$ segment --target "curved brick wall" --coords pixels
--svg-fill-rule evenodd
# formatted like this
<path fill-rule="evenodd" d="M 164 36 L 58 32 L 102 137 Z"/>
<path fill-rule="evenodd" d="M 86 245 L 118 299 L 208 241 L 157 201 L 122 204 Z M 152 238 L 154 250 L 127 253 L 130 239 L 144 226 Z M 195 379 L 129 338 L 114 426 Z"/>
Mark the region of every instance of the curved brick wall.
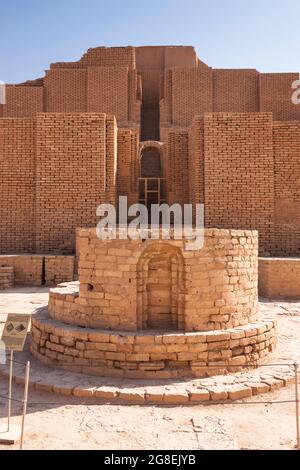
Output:
<path fill-rule="evenodd" d="M 79 229 L 77 236 L 77 248 L 79 255 L 79 282 L 62 284 L 50 292 L 49 307 L 33 317 L 31 352 L 42 362 L 85 373 L 116 377 L 159 379 L 186 377 L 202 377 L 240 370 L 245 367 L 259 365 L 276 346 L 275 321 L 259 321 L 257 290 L 258 241 L 256 232 L 212 229 L 205 231 L 204 247 L 197 251 L 187 251 L 184 240 L 112 240 L 102 241 L 97 238 L 95 230 Z"/>
<path fill-rule="evenodd" d="M 196 331 L 222 330 L 250 323 L 258 319 L 257 277 L 257 254 L 258 248 L 257 231 L 218 230 L 214 229 L 206 230 L 204 248 L 198 251 L 186 251 L 185 241 L 127 240 L 112 240 L 102 241 L 97 238 L 94 229 L 80 229 L 77 234 L 77 247 L 79 254 L 79 292 L 77 284 L 65 284 L 50 291 L 49 313 L 52 318 L 65 323 L 94 328 L 125 331 L 135 331 L 149 329 L 177 329 L 191 332 Z"/>
<path fill-rule="evenodd" d="M 33 318 L 31 350 L 33 355 L 44 363 L 62 367 L 79 372 L 105 376 L 135 378 L 155 378 L 164 379 L 182 377 L 203 377 L 237 371 L 246 366 L 255 366 L 261 364 L 276 345 L 275 329 L 275 321 L 268 320 L 241 327 L 220 332 L 216 331 L 193 333 L 173 333 L 165 334 L 141 332 L 137 333 L 111 332 L 65 325 L 50 319 L 46 310 Z"/>

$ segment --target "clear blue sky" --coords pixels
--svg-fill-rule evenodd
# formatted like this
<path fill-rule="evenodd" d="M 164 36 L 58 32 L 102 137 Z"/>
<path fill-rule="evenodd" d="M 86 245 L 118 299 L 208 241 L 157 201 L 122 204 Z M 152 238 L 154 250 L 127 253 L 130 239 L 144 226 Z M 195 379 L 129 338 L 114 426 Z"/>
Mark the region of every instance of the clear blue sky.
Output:
<path fill-rule="evenodd" d="M 213 67 L 226 68 L 256 68 L 261 71 L 300 71 L 300 0 L 126 0 L 0 0 L 0 79 L 10 83 L 36 78 L 43 75 L 50 62 L 78 60 L 87 48 L 102 45 L 163 45 L 171 44 L 194 45 L 200 58 Z"/>

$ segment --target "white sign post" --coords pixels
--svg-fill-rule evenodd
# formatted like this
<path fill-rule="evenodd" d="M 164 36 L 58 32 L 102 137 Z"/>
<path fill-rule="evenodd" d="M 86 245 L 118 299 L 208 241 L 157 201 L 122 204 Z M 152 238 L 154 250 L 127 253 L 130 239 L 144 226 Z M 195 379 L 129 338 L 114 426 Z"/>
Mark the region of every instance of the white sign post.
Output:
<path fill-rule="evenodd" d="M 18 425 L 12 425 L 11 422 L 12 398 L 13 380 L 13 369 L 14 351 L 22 351 L 24 347 L 29 327 L 31 315 L 22 314 L 8 314 L 2 335 L 1 341 L 5 344 L 5 349 L 10 351 L 9 378 L 8 403 L 8 412 L 7 425 L 0 427 L 0 443 L 7 444 L 13 444 L 22 438 L 23 442 L 25 417 L 23 412 L 22 426 Z M 27 363 L 24 395 L 26 398 L 26 406 L 27 404 L 28 389 L 29 379 L 29 373 L 30 363 Z"/>

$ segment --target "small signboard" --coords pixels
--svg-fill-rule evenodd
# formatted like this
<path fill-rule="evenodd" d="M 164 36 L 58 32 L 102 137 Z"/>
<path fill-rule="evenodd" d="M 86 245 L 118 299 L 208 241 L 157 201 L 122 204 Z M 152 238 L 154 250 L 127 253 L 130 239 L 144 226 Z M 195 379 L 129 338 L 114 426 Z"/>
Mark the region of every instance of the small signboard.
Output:
<path fill-rule="evenodd" d="M 31 315 L 21 314 L 8 314 L 6 322 L 3 331 L 1 340 L 3 341 L 7 350 L 18 351 L 22 351 L 24 347 L 27 335 L 31 317 Z"/>

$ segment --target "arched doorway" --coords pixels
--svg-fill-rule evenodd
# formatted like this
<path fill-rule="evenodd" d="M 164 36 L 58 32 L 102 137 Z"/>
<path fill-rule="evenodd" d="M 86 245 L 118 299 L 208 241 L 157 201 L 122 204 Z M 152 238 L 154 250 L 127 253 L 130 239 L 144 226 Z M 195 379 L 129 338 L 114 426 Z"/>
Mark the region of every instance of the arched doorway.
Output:
<path fill-rule="evenodd" d="M 183 259 L 180 249 L 166 243 L 155 243 L 145 250 L 138 263 L 138 321 L 139 329 L 164 330 L 180 330 L 184 329 L 184 320 L 183 316 L 184 298 Z"/>
<path fill-rule="evenodd" d="M 144 149 L 141 153 L 140 164 L 140 172 L 142 178 L 162 178 L 162 170 L 160 150 L 153 147 L 149 147 Z"/>
<path fill-rule="evenodd" d="M 153 141 L 149 141 L 140 143 L 140 167 L 139 190 L 139 202 L 146 205 L 150 215 L 151 213 L 151 204 L 160 204 L 165 202 L 165 192 L 163 164 L 163 145 L 161 142 Z"/>

